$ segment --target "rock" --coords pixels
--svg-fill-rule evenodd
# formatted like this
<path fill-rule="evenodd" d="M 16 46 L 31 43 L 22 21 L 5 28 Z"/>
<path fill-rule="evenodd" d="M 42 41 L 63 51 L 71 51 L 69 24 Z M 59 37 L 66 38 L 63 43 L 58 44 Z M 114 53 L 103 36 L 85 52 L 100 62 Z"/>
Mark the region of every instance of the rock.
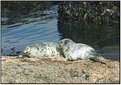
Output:
<path fill-rule="evenodd" d="M 110 60 L 108 59 L 106 63 L 107 64 L 102 64 L 98 62 L 96 62 L 89 60 L 68 61 L 66 61 L 62 60 L 64 59 L 58 60 L 60 59 L 45 59 L 39 58 L 41 59 L 33 58 L 23 58 L 11 57 L 7 56 L 1 58 L 2 62 L 2 83 L 119 83 L 119 62 L 117 61 Z"/>
<path fill-rule="evenodd" d="M 75 2 L 71 1 L 69 2 L 62 2 L 59 4 L 58 11 L 59 20 L 66 21 L 83 21 L 87 23 L 91 23 L 90 22 L 98 24 L 101 23 L 105 23 L 103 22 L 108 23 L 110 22 L 115 23 L 119 23 L 119 19 L 117 18 L 121 17 L 119 15 L 120 12 L 118 11 L 119 9 L 119 2 L 115 2 L 115 5 L 114 2 L 99 2 L 101 1 L 94 3 L 96 2 L 89 2 L 81 1 L 81 2 L 79 1 Z"/>

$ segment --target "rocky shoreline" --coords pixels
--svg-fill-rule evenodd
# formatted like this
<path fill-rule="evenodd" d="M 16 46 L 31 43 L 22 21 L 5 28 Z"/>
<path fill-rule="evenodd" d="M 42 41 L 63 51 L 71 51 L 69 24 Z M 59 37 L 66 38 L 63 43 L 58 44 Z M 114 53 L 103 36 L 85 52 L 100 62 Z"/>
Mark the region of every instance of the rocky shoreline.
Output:
<path fill-rule="evenodd" d="M 98 62 L 96 62 L 89 60 L 68 61 L 65 61 L 62 57 L 56 58 L 36 59 L 38 58 L 19 58 L 11 56 L 5 56 L 1 58 L 2 64 L 2 82 L 0 83 L 119 83 L 119 63 L 118 61 L 108 60 L 106 64 L 102 64 Z"/>

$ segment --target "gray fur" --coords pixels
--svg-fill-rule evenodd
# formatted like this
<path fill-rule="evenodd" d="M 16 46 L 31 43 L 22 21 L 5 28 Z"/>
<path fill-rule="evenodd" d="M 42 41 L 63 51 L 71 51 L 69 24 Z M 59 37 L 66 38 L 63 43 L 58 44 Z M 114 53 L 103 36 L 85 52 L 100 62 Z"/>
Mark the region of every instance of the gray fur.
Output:
<path fill-rule="evenodd" d="M 68 60 L 73 60 L 84 59 L 82 60 L 86 59 L 90 59 L 98 62 L 105 63 L 106 61 L 106 59 L 104 57 L 100 56 L 98 56 L 98 55 L 92 47 L 88 45 L 80 43 L 76 43 L 69 39 L 64 39 L 60 41 L 59 44 L 60 47 L 58 47 L 62 50 L 64 57 Z"/>

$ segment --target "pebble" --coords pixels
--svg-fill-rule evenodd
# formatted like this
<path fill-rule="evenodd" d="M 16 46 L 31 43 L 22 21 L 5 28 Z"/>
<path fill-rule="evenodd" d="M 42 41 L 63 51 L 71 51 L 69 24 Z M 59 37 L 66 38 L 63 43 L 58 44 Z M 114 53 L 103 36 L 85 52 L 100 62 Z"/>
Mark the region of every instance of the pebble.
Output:
<path fill-rule="evenodd" d="M 18 55 L 19 58 L 23 57 L 23 55 Z"/>

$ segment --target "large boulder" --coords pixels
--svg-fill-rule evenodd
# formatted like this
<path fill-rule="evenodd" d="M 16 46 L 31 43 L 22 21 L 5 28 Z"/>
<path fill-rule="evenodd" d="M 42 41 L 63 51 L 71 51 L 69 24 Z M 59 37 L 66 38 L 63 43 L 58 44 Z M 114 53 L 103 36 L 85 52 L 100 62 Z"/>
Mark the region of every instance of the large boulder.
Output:
<path fill-rule="evenodd" d="M 108 59 L 106 64 L 102 64 L 98 62 L 96 62 L 89 60 L 68 61 L 66 61 L 62 58 L 56 59 L 52 58 L 54 59 L 46 58 L 48 59 L 34 58 L 19 58 L 7 56 L 1 58 L 2 62 L 2 83 L 119 83 L 119 62 L 117 61 L 110 60 Z"/>

